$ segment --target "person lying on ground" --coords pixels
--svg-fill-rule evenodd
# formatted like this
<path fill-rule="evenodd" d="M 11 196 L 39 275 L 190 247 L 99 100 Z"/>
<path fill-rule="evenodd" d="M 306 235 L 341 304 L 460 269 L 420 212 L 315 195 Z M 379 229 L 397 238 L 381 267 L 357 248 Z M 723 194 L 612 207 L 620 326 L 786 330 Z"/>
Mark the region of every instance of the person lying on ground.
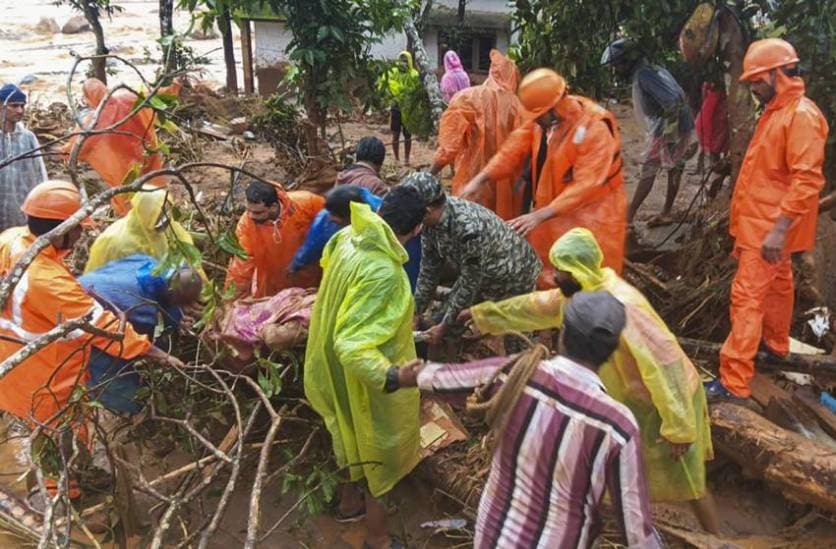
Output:
<path fill-rule="evenodd" d="M 563 77 L 549 69 L 537 69 L 524 77 L 519 88 L 520 100 L 526 112 L 523 124 L 513 132 L 484 169 L 468 183 L 461 196 L 473 200 L 489 182 L 503 180 L 516 175 L 528 163 L 533 188 L 525 192 L 533 198 L 533 210 L 510 221 L 510 225 L 532 245 L 545 266 L 537 285 L 542 288 L 552 288 L 553 272 L 547 259 L 552 243 L 572 228 L 585 227 L 593 232 L 603 248 L 605 265 L 620 273 L 623 263 L 626 229 L 626 196 L 623 185 L 620 130 L 614 115 L 587 98 L 569 94 L 567 84 Z"/>
<path fill-rule="evenodd" d="M 496 303 L 488 302 L 477 305 L 462 314 L 461 321 L 472 320 L 479 333 L 496 335 L 514 331 L 522 332 L 564 328 L 566 316 L 565 311 L 578 291 L 607 290 L 626 307 L 627 322 L 614 353 L 598 372 L 610 396 L 630 407 L 641 428 L 641 443 L 650 483 L 650 496 L 653 501 L 690 501 L 704 528 L 715 535 L 720 531 L 712 498 L 707 490 L 705 460 L 714 459 L 706 397 L 698 372 L 678 343 L 676 338 L 643 295 L 609 268 L 602 268 L 602 252 L 590 230 L 578 228 L 565 233 L 552 247 L 550 259 L 556 270 L 555 290 L 537 292 Z"/>
<path fill-rule="evenodd" d="M 355 163 L 338 173 L 336 181 L 336 185 L 350 184 L 360 186 L 381 197 L 389 190 L 389 186 L 380 178 L 380 173 L 386 154 L 385 146 L 381 140 L 373 136 L 368 136 L 363 138 L 357 143 Z"/>
<path fill-rule="evenodd" d="M 383 391 L 391 381 L 392 365 L 407 363 L 417 357 L 412 332 L 413 300 L 403 266 L 408 259 L 403 244 L 420 233 L 425 209 L 416 190 L 407 186 L 398 186 L 387 194 L 377 216 L 367 204 L 350 203 L 351 224 L 328 241 L 322 258 L 323 276 L 310 321 L 304 368 L 304 393 L 316 412 L 321 415 L 330 434 L 337 465 L 346 472 L 351 482 L 343 485 L 337 515 L 339 522 L 367 519 L 366 546 L 375 549 L 404 546 L 387 533 L 386 509 L 380 500 L 420 462 L 419 395 L 415 389 L 392 395 Z"/>
<path fill-rule="evenodd" d="M 28 193 L 38 184 L 47 180 L 48 177 L 42 154 L 34 152 L 32 157 L 22 158 L 0 169 L 0 231 L 25 224 L 26 220 L 20 208 Z M 13 84 L 7 84 L 0 88 L 0 124 L 3 128 L 0 143 L 0 162 L 34 150 L 40 146 L 36 136 L 24 126 L 23 121 L 27 96 L 20 88 Z"/>
<path fill-rule="evenodd" d="M 297 251 L 290 266 L 290 272 L 294 273 L 310 265 L 318 265 L 324 248 L 329 239 L 341 229 L 350 224 L 350 204 L 354 202 L 368 204 L 373 211 L 378 211 L 383 199 L 365 188 L 356 185 L 340 184 L 327 193 L 324 209 L 317 214 L 313 221 L 304 241 Z M 409 260 L 404 267 L 409 277 L 412 290 L 416 287 L 419 272 L 421 256 L 421 241 L 419 236 L 408 241 L 404 246 L 409 256 Z"/>
<path fill-rule="evenodd" d="M 0 361 L 8 360 L 25 346 L 68 321 L 86 319 L 96 330 L 95 334 L 78 328 L 38 350 L 0 379 L 0 408 L 31 424 L 46 425 L 48 429 L 66 421 L 65 413 L 89 379 L 89 363 L 94 347 L 121 359 L 147 358 L 179 367 L 184 366 L 178 359 L 153 346 L 149 338 L 140 334 L 128 323 L 120 339 L 114 339 L 120 328 L 118 318 L 88 295 L 63 261 L 82 235 L 82 226 L 76 226 L 67 234 L 51 238 L 48 246 L 37 255 L 16 285 L 0 318 Z M 66 181 L 49 181 L 37 185 L 29 194 L 21 207 L 27 218 L 27 226 L 11 228 L 0 235 L 0 275 L 8 276 L 16 262 L 22 258 L 36 239 L 50 232 L 80 209 L 82 200 L 75 186 Z"/>
<path fill-rule="evenodd" d="M 452 183 L 452 196 L 459 196 L 467 183 L 483 169 L 506 140 L 513 130 L 520 125 L 523 108 L 516 94 L 519 73 L 514 62 L 496 50 L 491 50 L 490 55 L 491 62 L 489 76 L 483 84 L 460 91 L 444 112 L 439 123 L 438 144 L 430 171 L 435 176 L 447 165 L 453 165 L 455 173 Z M 522 213 L 522 192 L 517 192 L 514 185 L 517 173 L 492 183 L 473 200 L 491 210 L 504 220 L 514 219 Z"/>
<path fill-rule="evenodd" d="M 415 314 L 420 315 L 426 312 L 434 298 L 445 261 L 457 268 L 458 277 L 438 314 L 433 319 L 433 326 L 425 333 L 428 343 L 437 344 L 450 328 L 456 326 L 459 313 L 471 305 L 487 299 L 501 299 L 533 291 L 542 266 L 531 246 L 496 215 L 479 204 L 461 199 L 447 197 L 438 179 L 426 172 L 415 172 L 404 179 L 402 185 L 416 189 L 425 207 L 421 268 L 415 298 Z"/>
<path fill-rule="evenodd" d="M 474 543 L 476 549 L 500 547 L 592 547 L 600 531 L 604 492 L 608 491 L 616 521 L 621 527 L 625 544 L 630 547 L 655 548 L 664 546 L 653 526 L 642 454 L 642 435 L 630 409 L 608 394 L 599 376 L 601 369 L 618 345 L 622 330 L 629 321 L 623 304 L 606 291 L 580 292 L 565 306 L 558 356 L 542 362 L 537 355 L 515 365 L 510 372 L 500 373 L 509 360 L 488 359 L 468 364 L 413 363 L 398 369 L 397 387 L 415 387 L 430 392 L 468 391 L 481 387 L 489 396 L 493 446 L 491 470 L 479 504 Z"/>
<path fill-rule="evenodd" d="M 686 162 L 696 153 L 698 147 L 694 120 L 683 89 L 666 68 L 649 64 L 642 56 L 636 45 L 624 39 L 618 39 L 611 43 L 602 54 L 601 65 L 613 65 L 618 78 L 632 80 L 633 108 L 636 116 L 646 127 L 648 141 L 642 162 L 640 178 L 628 212 L 628 223 L 632 223 L 637 211 L 649 194 L 660 170 L 667 171 L 667 189 L 663 211 L 655 217 L 654 223 L 670 222 L 672 209 L 679 189 Z"/>
<path fill-rule="evenodd" d="M 136 332 L 149 338 L 161 349 L 171 348 L 170 337 L 179 327 L 186 311 L 193 311 L 199 300 L 203 285 L 201 277 L 195 269 L 187 266 L 157 274 L 159 261 L 149 255 L 135 254 L 110 262 L 99 268 L 80 277 L 79 282 L 85 290 L 105 308 L 116 314 L 123 313 Z M 140 377 L 130 360 L 115 357 L 97 348 L 92 353 L 88 364 L 90 375 L 88 385 L 92 390 L 92 397 L 114 412 L 135 413 L 141 410 L 141 404 L 133 398 L 140 386 Z M 135 208 L 127 215 L 134 214 Z"/>
<path fill-rule="evenodd" d="M 135 194 L 130 201 L 132 207 L 128 213 L 108 226 L 93 242 L 85 268 L 85 273 L 89 273 L 115 260 L 136 254 L 148 255 L 157 260 L 162 260 L 171 248 L 175 249 L 179 246 L 194 246 L 191 236 L 181 224 L 170 217 L 166 209 L 170 204 L 167 189 L 147 186 L 144 190 Z"/>
<path fill-rule="evenodd" d="M 236 234 L 240 245 L 247 257 L 233 257 L 229 264 L 226 286 L 235 286 L 234 298 L 272 296 L 280 290 L 291 287 L 315 287 L 319 284 L 320 272 L 316 264 L 291 274 L 290 266 L 294 256 L 302 244 L 314 218 L 324 206 L 325 198 L 306 191 L 286 192 L 280 184 L 253 180 L 246 189 L 246 211 L 237 223 Z"/>

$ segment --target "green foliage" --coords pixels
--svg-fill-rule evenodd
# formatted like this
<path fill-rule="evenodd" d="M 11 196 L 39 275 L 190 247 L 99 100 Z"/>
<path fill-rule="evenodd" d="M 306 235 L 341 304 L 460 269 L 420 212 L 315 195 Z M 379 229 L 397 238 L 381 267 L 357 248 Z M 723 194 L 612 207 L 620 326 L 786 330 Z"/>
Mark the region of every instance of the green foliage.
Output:
<path fill-rule="evenodd" d="M 665 65 L 687 89 L 688 71 L 677 50 L 677 38 L 680 30 L 701 0 L 604 0 L 593 2 L 578 0 L 515 0 L 514 23 L 519 32 L 519 43 L 511 50 L 523 73 L 541 66 L 552 67 L 567 78 L 572 88 L 580 93 L 600 98 L 612 86 L 612 76 L 607 67 L 600 66 L 600 58 L 607 45 L 617 37 L 628 37 L 648 60 Z"/>
<path fill-rule="evenodd" d="M 303 101 L 309 117 L 315 124 L 324 125 L 328 109 L 334 108 L 347 113 L 352 107 L 350 93 L 353 82 L 366 76 L 365 67 L 369 60 L 369 51 L 372 44 L 379 41 L 387 32 L 399 26 L 406 17 L 410 16 L 414 1 L 395 3 L 383 0 L 264 0 L 266 4 L 282 18 L 294 36 L 287 49 L 288 56 L 297 65 L 296 82 L 303 91 Z"/>
<path fill-rule="evenodd" d="M 304 153 L 306 152 L 304 140 L 299 129 L 301 118 L 301 113 L 293 98 L 283 92 L 277 92 L 269 97 L 264 103 L 264 110 L 252 117 L 252 124 L 255 131 L 268 142 L 275 147 L 284 146 L 294 149 L 299 149 Z"/>
<path fill-rule="evenodd" d="M 537 67 L 551 67 L 566 77 L 574 90 L 596 96 L 609 86 L 610 79 L 606 68 L 600 67 L 600 57 L 604 49 L 614 37 L 626 2 L 619 0 L 605 0 L 594 2 L 579 0 L 517 0 L 515 4 L 514 25 L 519 34 L 517 44 L 510 49 L 512 55 L 519 65 L 523 74 Z"/>
<path fill-rule="evenodd" d="M 312 465 L 311 471 L 307 475 L 291 472 L 285 473 L 282 478 L 281 492 L 282 496 L 292 491 L 302 492 L 302 503 L 301 507 L 307 515 L 312 516 L 322 515 L 326 510 L 329 504 L 334 501 L 340 482 L 337 472 L 333 469 L 333 464 L 327 462 L 322 464 L 318 463 Z M 290 451 L 286 451 L 284 455 L 285 459 L 291 460 L 296 456 Z"/>
<path fill-rule="evenodd" d="M 282 364 L 274 362 L 267 358 L 260 357 L 257 361 L 258 368 L 257 381 L 259 386 L 269 399 L 280 394 L 283 386 L 283 377 L 288 368 Z"/>
<path fill-rule="evenodd" d="M 816 102 L 828 120 L 832 121 L 836 112 L 836 80 L 833 76 L 836 72 L 836 0 L 783 0 L 779 2 L 769 2 L 765 0 L 756 1 L 762 19 L 770 22 L 758 29 L 758 38 L 769 37 L 781 37 L 791 42 L 798 52 L 807 85 L 807 95 Z M 831 131 L 827 148 L 827 173 L 832 177 L 836 176 L 836 132 Z"/>
<path fill-rule="evenodd" d="M 84 13 L 84 4 L 91 3 L 97 8 L 99 12 L 104 14 L 110 17 L 114 14 L 124 11 L 123 7 L 119 6 L 111 0 L 56 0 L 52 3 L 57 6 L 64 5 L 68 5 L 78 12 Z"/>

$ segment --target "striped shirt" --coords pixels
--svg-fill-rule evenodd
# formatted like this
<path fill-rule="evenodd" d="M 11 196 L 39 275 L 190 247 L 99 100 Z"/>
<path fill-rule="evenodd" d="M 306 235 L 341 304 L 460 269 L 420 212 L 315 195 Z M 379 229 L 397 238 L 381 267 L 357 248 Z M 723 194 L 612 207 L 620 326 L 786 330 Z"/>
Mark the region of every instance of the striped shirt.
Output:
<path fill-rule="evenodd" d="M 29 157 L 18 160 L 0 169 L 0 233 L 8 228 L 26 224 L 26 218 L 20 209 L 26 197 L 32 188 L 48 178 L 41 151 Z M 11 158 L 30 151 L 40 146 L 35 135 L 18 122 L 13 133 L 6 133 L 0 130 L 0 160 L 7 160 Z"/>
<path fill-rule="evenodd" d="M 631 412 L 608 395 L 596 374 L 564 357 L 557 357 L 541 363 L 531 376 L 510 417 L 493 456 L 491 471 L 479 505 L 475 542 L 475 548 L 571 548 L 591 546 L 600 529 L 600 511 L 605 488 L 608 492 L 628 547 L 661 548 L 662 543 L 652 524 L 647 487 L 640 450 L 639 428 Z M 509 363 L 507 356 L 463 364 L 429 364 L 418 374 L 418 386 L 423 390 L 440 392 L 472 389 L 487 382 L 495 371 Z M 500 374 L 494 391 L 505 377 Z"/>

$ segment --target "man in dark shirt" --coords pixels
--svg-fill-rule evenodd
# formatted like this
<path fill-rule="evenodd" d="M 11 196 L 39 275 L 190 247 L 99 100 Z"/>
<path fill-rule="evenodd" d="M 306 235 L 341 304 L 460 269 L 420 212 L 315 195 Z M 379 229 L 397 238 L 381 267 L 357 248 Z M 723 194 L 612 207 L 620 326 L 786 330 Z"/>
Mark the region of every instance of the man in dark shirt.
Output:
<path fill-rule="evenodd" d="M 680 185 L 685 163 L 695 154 L 697 147 L 694 121 L 684 91 L 668 70 L 663 67 L 649 64 L 633 45 L 620 38 L 609 45 L 600 60 L 603 65 L 612 64 L 618 78 L 632 80 L 633 107 L 637 117 L 646 126 L 648 141 L 642 164 L 640 179 L 628 212 L 628 224 L 632 222 L 637 211 L 652 189 L 656 177 L 661 169 L 667 170 L 668 179 L 666 196 L 663 211 L 652 219 L 650 223 L 661 224 L 672 222 L 671 213 Z"/>
<path fill-rule="evenodd" d="M 358 143 L 356 151 L 356 162 L 339 173 L 336 180 L 336 185 L 350 184 L 365 188 L 374 194 L 381 197 L 387 192 L 389 188 L 380 177 L 380 171 L 384 161 L 386 152 L 385 147 L 381 140 L 373 136 L 368 136 L 361 139 Z"/>

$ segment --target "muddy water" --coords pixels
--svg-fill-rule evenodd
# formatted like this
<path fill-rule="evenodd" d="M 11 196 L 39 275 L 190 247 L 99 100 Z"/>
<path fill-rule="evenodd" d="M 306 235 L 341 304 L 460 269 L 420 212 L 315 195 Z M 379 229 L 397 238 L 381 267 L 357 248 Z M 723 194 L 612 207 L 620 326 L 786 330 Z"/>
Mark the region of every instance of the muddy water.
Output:
<path fill-rule="evenodd" d="M 42 17 L 53 18 L 60 28 L 69 18 L 77 14 L 66 5 L 54 6 L 54 0 L 0 0 L 3 18 L 0 28 L 0 51 L 5 52 L 0 61 L 0 82 L 17 82 L 26 75 L 34 75 L 35 81 L 25 87 L 31 94 L 34 101 L 48 104 L 54 101 L 66 102 L 66 81 L 73 62 L 72 51 L 84 55 L 92 54 L 95 45 L 93 33 L 88 32 L 69 35 L 39 32 L 35 27 Z M 152 60 L 161 56 L 156 41 L 159 37 L 158 0 L 120 0 L 117 4 L 125 10 L 102 20 L 106 42 L 112 54 L 121 55 L 136 65 L 146 78 L 153 78 L 157 63 L 145 61 L 147 48 Z M 220 38 L 207 41 L 185 40 L 186 45 L 194 49 L 196 54 L 208 58 L 209 63 L 202 66 L 203 78 L 218 84 L 224 80 L 224 66 Z M 139 84 L 138 76 L 126 65 L 119 63 L 111 67 L 115 74 L 109 76 L 114 82 L 123 81 L 131 86 Z M 175 31 L 183 32 L 189 27 L 190 15 L 186 12 L 176 11 L 174 21 Z M 82 67 L 77 73 L 74 81 L 80 86 L 86 67 Z M 234 42 L 237 50 L 240 42 L 236 33 Z M 240 51 L 235 51 L 240 70 Z"/>

